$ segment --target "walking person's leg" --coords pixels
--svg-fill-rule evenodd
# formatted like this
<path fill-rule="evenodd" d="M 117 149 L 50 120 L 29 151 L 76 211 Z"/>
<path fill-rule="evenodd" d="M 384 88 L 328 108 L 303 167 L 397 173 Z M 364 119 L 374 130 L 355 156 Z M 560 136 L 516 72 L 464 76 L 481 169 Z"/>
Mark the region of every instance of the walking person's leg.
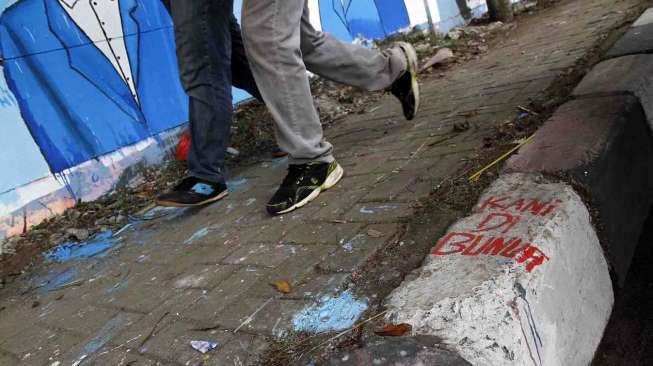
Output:
<path fill-rule="evenodd" d="M 332 147 L 324 138 L 319 118 L 314 106 L 306 66 L 310 65 L 311 69 L 329 78 L 375 90 L 391 86 L 395 89 L 400 80 L 409 81 L 404 87 L 396 89 L 402 93 L 402 104 L 409 99 L 414 100 L 407 116 L 412 119 L 417 107 L 417 89 L 414 51 L 408 44 L 386 54 L 343 43 L 323 35 L 302 33 L 302 29 L 307 30 L 306 24 L 302 25 L 302 18 L 306 22 L 308 16 L 306 0 L 245 0 L 243 4 L 243 37 L 253 73 L 262 95 L 276 123 L 277 140 L 280 147 L 289 153 L 289 173 L 266 207 L 271 214 L 281 214 L 291 211 L 308 203 L 322 191 L 336 184 L 343 175 L 343 170 L 335 161 L 332 155 Z"/>
<path fill-rule="evenodd" d="M 244 90 L 261 102 L 263 101 L 253 76 L 243 43 L 241 29 L 235 16 L 232 15 L 230 23 L 231 43 L 232 50 L 231 59 L 232 80 L 233 86 Z"/>
<path fill-rule="evenodd" d="M 335 38 L 331 34 L 315 30 L 310 22 L 308 6 L 305 5 L 301 22 L 301 49 L 304 62 L 308 70 L 322 77 L 369 91 L 389 90 L 400 101 L 405 118 L 409 120 L 413 119 L 419 107 L 419 89 L 417 81 L 418 62 L 416 52 L 410 44 L 403 42 L 397 42 L 390 48 L 382 52 L 377 50 L 343 42 Z"/>
<path fill-rule="evenodd" d="M 157 204 L 169 206 L 196 206 L 216 201 L 227 196 L 225 158 L 233 112 L 232 107 L 232 64 L 233 0 L 206 0 L 180 1 L 172 1 L 171 5 L 181 82 L 189 97 L 189 123 L 191 142 L 188 158 L 189 175 L 170 191 L 157 197 Z M 248 83 L 243 76 L 237 73 L 240 86 L 249 88 L 256 93 L 255 84 Z"/>

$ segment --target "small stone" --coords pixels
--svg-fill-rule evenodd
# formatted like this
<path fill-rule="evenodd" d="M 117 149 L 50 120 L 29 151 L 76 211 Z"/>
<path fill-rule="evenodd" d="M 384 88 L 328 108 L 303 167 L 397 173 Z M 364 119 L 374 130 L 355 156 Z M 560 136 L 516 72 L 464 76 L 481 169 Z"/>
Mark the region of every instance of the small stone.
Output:
<path fill-rule="evenodd" d="M 89 230 L 85 229 L 83 229 L 71 228 L 66 230 L 66 235 L 75 239 L 79 241 L 83 241 L 87 240 L 90 236 Z"/>
<path fill-rule="evenodd" d="M 78 220 L 81 216 L 81 212 L 77 210 L 73 209 L 69 209 L 71 210 L 68 210 L 67 215 L 70 219 L 74 221 Z"/>

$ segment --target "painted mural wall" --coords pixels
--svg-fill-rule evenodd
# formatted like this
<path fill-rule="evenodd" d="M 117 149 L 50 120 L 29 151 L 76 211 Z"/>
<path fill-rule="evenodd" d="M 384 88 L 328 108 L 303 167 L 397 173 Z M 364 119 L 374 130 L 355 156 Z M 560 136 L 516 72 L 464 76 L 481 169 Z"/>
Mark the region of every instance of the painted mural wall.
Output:
<path fill-rule="evenodd" d="M 157 163 L 174 142 L 176 135 L 187 121 L 188 100 L 179 82 L 172 21 L 162 0 L 0 0 L 0 56 L 2 60 L 0 84 L 0 238 L 19 233 L 26 227 L 63 210 L 79 199 L 88 200 L 95 199 L 113 188 L 126 169 L 138 162 Z M 426 26 L 429 16 L 442 32 L 463 23 L 467 17 L 485 12 L 485 0 L 308 0 L 315 28 L 332 33 L 342 40 L 353 41 L 360 38 L 377 39 L 416 26 Z M 234 103 L 249 97 L 245 92 L 234 89 Z M 238 17 L 243 0 L 235 0 L 235 11 Z"/>

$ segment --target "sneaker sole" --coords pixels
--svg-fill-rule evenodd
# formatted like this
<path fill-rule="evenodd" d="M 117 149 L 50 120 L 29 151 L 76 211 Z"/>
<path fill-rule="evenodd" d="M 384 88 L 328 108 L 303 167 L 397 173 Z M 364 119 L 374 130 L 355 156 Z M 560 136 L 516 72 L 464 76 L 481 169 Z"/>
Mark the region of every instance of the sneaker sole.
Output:
<path fill-rule="evenodd" d="M 411 44 L 404 42 L 397 42 L 398 46 L 403 50 L 406 55 L 408 59 L 408 70 L 411 74 L 411 86 L 415 99 L 415 106 L 413 114 L 413 119 L 417 114 L 419 109 L 420 103 L 420 95 L 419 84 L 417 79 L 418 65 L 418 59 L 417 54 L 414 48 Z"/>
<path fill-rule="evenodd" d="M 206 205 L 217 201 L 222 199 L 228 195 L 228 191 L 224 191 L 218 195 L 209 199 L 200 202 L 195 204 L 187 204 L 176 202 L 171 201 L 167 201 L 155 200 L 155 204 L 159 206 L 168 207 L 176 207 L 180 208 L 189 207 L 196 207 Z"/>
<path fill-rule="evenodd" d="M 279 212 L 275 214 L 275 216 L 284 214 L 295 210 L 304 206 L 319 196 L 320 193 L 329 189 L 335 185 L 341 180 L 344 175 L 344 169 L 338 164 L 335 170 L 328 176 L 323 184 L 319 187 L 314 190 L 305 198 L 294 205 L 285 210 Z"/>

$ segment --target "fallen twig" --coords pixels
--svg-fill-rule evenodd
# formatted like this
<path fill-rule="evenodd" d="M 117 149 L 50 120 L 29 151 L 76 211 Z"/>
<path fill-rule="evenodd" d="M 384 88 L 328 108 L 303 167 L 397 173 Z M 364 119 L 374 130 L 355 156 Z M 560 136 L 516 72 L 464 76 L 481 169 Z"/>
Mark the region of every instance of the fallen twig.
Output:
<path fill-rule="evenodd" d="M 535 116 L 539 116 L 539 113 L 533 111 L 525 107 L 521 106 L 517 106 L 518 109 L 524 112 L 526 112 Z"/>
<path fill-rule="evenodd" d="M 271 297 L 249 316 L 234 330 L 234 333 L 236 333 L 244 326 L 248 324 L 253 320 L 254 316 L 268 304 L 274 297 Z"/>
<path fill-rule="evenodd" d="M 477 172 L 471 176 L 467 179 L 471 182 L 477 181 L 483 173 L 491 168 L 509 156 L 524 145 L 532 140 L 535 135 L 535 133 L 529 137 L 507 152 Z"/>
<path fill-rule="evenodd" d="M 139 349 L 143 347 L 148 340 L 153 336 L 158 326 L 161 322 L 169 313 L 169 311 L 166 311 L 158 320 L 154 325 L 151 330 L 147 335 L 141 342 L 138 347 Z"/>

